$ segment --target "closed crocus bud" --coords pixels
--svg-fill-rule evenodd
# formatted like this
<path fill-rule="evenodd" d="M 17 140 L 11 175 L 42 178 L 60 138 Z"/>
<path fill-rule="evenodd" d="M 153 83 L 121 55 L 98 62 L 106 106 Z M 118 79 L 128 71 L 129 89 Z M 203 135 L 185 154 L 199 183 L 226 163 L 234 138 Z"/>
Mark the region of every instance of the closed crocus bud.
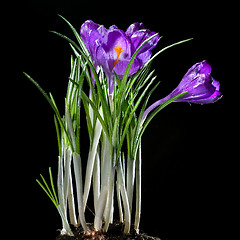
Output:
<path fill-rule="evenodd" d="M 220 83 L 211 77 L 211 66 L 206 62 L 208 61 L 203 61 L 201 62 L 196 64 L 191 67 L 185 75 L 182 80 L 178 86 L 171 94 L 173 96 L 178 94 L 182 92 L 187 92 L 184 96 L 179 98 L 174 102 L 187 102 L 191 103 L 202 104 L 213 103 L 220 99 L 222 96 L 221 92 L 219 92 L 220 87 Z"/>
<path fill-rule="evenodd" d="M 154 109 L 173 97 L 185 92 L 187 93 L 185 94 L 174 101 L 175 102 L 185 102 L 199 104 L 204 104 L 213 103 L 219 100 L 222 96 L 221 92 L 219 91 L 220 87 L 220 83 L 211 77 L 211 66 L 204 59 L 204 61 L 197 63 L 190 68 L 174 91 L 164 98 L 157 101 L 148 108 L 145 111 L 142 118 L 145 119 L 148 114 Z"/>

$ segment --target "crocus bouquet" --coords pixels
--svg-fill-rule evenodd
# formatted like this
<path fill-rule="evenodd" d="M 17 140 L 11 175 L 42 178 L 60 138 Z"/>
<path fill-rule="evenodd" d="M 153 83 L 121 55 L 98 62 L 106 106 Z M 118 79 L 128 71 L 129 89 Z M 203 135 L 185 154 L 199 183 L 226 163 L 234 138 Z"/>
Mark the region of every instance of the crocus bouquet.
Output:
<path fill-rule="evenodd" d="M 58 172 L 55 186 L 51 168 L 49 168 L 50 179 L 48 184 L 43 176 L 37 181 L 56 207 L 62 220 L 62 229 L 61 234 L 74 235 L 72 225 L 77 228 L 80 224 L 86 236 L 93 235 L 97 232 L 108 232 L 109 224 L 113 223 L 114 210 L 118 209 L 119 220 L 123 225 L 125 234 L 129 233 L 132 224 L 137 233 L 139 228 L 141 209 L 141 162 L 141 138 L 147 126 L 157 113 L 172 102 L 186 102 L 200 104 L 214 103 L 222 97 L 219 91 L 220 83 L 212 78 L 210 65 L 205 61 L 197 63 L 189 69 L 176 88 L 167 96 L 148 106 L 148 100 L 159 83 L 154 75 L 154 70 L 150 69 L 152 61 L 161 53 L 171 47 L 192 40 L 187 39 L 168 46 L 160 50 L 153 56 L 152 51 L 161 38 L 158 34 L 145 28 L 142 23 L 132 23 L 125 32 L 119 29 L 114 25 L 108 29 L 89 20 L 82 25 L 79 33 L 67 20 L 62 17 L 72 30 L 76 38 L 76 42 L 61 33 L 53 32 L 69 42 L 74 54 L 71 58 L 71 72 L 68 79 L 68 84 L 65 102 L 65 114 L 61 115 L 51 93 L 47 94 L 29 75 L 24 73 L 42 93 L 54 111 L 54 119 L 57 135 L 59 153 L 58 160 Z M 92 228 L 86 223 L 85 211 L 88 204 L 90 191 L 93 191 L 94 221 Z M 89 152 L 87 160 L 81 158 L 81 152 L 86 150 L 81 148 L 82 135 L 80 130 L 84 127 L 88 128 Z M 86 126 L 82 124 L 80 114 L 85 114 L 86 120 Z M 86 88 L 87 92 L 82 89 Z"/>

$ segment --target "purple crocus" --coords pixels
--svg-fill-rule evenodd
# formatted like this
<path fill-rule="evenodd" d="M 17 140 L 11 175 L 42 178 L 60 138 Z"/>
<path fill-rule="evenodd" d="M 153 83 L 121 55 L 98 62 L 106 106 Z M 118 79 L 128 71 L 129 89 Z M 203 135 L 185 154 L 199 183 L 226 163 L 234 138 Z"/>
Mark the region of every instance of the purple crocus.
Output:
<path fill-rule="evenodd" d="M 137 49 L 146 39 L 155 34 L 155 32 L 145 29 L 142 23 L 135 23 L 131 24 L 125 32 L 119 29 L 114 25 L 107 29 L 102 25 L 99 25 L 88 19 L 81 27 L 80 34 L 91 56 L 96 69 L 101 65 L 109 81 L 109 94 L 113 93 L 114 87 L 114 75 L 113 68 L 116 73 L 121 80 L 125 72 L 127 66 L 133 55 Z M 151 50 L 154 48 L 159 40 L 159 35 L 157 35 L 148 42 L 142 47 L 134 61 L 129 73 L 131 75 L 137 72 L 150 58 L 152 54 Z"/>
<path fill-rule="evenodd" d="M 219 100 L 222 96 L 221 92 L 219 92 L 220 87 L 220 83 L 214 79 L 211 75 L 211 66 L 205 61 L 197 63 L 190 68 L 185 75 L 175 90 L 172 91 L 169 95 L 164 98 L 157 101 L 147 108 L 144 113 L 142 119 L 144 120 L 151 111 L 165 102 L 171 98 L 181 93 L 187 92 L 186 94 L 174 101 L 175 102 L 184 102 L 200 104 L 204 104 L 213 103 Z"/>

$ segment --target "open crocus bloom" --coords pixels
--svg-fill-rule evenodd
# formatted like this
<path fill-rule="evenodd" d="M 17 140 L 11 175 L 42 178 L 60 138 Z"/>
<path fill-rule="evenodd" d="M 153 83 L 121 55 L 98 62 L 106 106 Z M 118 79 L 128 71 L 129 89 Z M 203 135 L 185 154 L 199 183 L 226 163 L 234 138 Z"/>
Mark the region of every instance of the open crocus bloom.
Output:
<path fill-rule="evenodd" d="M 137 49 L 146 39 L 155 34 L 155 32 L 145 29 L 142 23 L 134 23 L 127 28 L 126 32 L 119 29 L 114 25 L 107 29 L 102 25 L 99 25 L 88 19 L 81 27 L 80 34 L 87 48 L 91 55 L 94 64 L 97 69 L 101 65 L 103 69 L 108 78 L 109 82 L 109 93 L 112 94 L 114 87 L 114 77 L 113 68 L 116 73 L 121 80 L 125 72 L 127 66 L 133 55 Z M 142 47 L 134 61 L 129 73 L 131 75 L 137 72 L 150 58 L 152 54 L 151 50 L 154 48 L 159 40 L 159 35 L 157 35 L 148 42 Z"/>
<path fill-rule="evenodd" d="M 212 78 L 211 73 L 211 66 L 205 61 L 197 63 L 190 68 L 174 91 L 164 98 L 157 101 L 148 108 L 144 112 L 142 119 L 145 119 L 148 114 L 154 109 L 171 98 L 181 93 L 187 92 L 186 94 L 174 101 L 177 102 L 186 102 L 200 104 L 204 104 L 213 103 L 220 99 L 222 96 L 221 92 L 219 92 L 220 86 L 219 82 Z"/>

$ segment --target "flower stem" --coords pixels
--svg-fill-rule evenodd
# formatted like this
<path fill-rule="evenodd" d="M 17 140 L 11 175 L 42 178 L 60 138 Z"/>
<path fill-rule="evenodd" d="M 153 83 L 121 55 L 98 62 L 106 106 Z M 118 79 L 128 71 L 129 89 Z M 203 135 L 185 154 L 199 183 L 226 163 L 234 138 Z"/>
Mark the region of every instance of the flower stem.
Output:
<path fill-rule="evenodd" d="M 74 234 L 73 234 L 69 225 L 66 218 L 63 213 L 61 208 L 60 205 L 57 207 L 57 209 L 61 217 L 62 221 L 63 229 L 61 230 L 61 234 L 67 234 L 71 236 L 74 236 Z"/>
<path fill-rule="evenodd" d="M 94 200 L 94 204 L 95 212 L 96 212 L 98 200 L 99 200 L 100 192 L 100 162 L 99 153 L 97 152 L 94 166 L 93 173 L 93 188 Z"/>
<path fill-rule="evenodd" d="M 94 227 L 96 231 L 101 230 L 102 226 L 102 222 L 104 213 L 104 209 L 107 212 L 106 206 L 109 199 L 109 185 L 112 172 L 111 170 L 112 166 L 111 157 L 110 153 L 111 151 L 110 143 L 104 132 L 103 134 L 103 140 L 104 144 L 102 151 L 102 158 L 101 177 L 101 191 L 98 202 L 94 222 Z"/>
<path fill-rule="evenodd" d="M 104 185 L 103 189 L 102 189 L 100 194 L 98 203 L 97 208 L 95 215 L 94 222 L 94 228 L 96 231 L 100 231 L 102 227 L 102 222 L 103 214 L 105 207 L 107 199 L 108 192 L 108 188 L 105 186 Z"/>
<path fill-rule="evenodd" d="M 117 198 L 119 213 L 119 219 L 120 223 L 123 223 L 123 213 L 121 199 L 121 192 L 120 185 L 117 181 L 116 189 L 117 187 Z"/>
<path fill-rule="evenodd" d="M 139 145 L 139 146 L 136 163 L 136 209 L 135 216 L 134 229 L 135 229 L 138 234 L 139 232 L 139 228 L 141 212 L 141 167 L 142 163 L 141 154 L 141 139 Z"/>
<path fill-rule="evenodd" d="M 122 198 L 124 209 L 124 223 L 125 221 L 124 233 L 127 234 L 130 232 L 131 218 L 129 203 L 126 189 L 125 184 L 125 183 L 122 166 L 121 159 L 120 159 L 117 166 L 117 181 L 120 188 L 120 190 Z"/>
<path fill-rule="evenodd" d="M 81 224 L 85 232 L 88 228 L 85 219 L 83 204 L 83 193 L 82 178 L 82 174 L 81 159 L 79 154 L 75 153 L 73 153 L 73 157 L 74 169 L 76 185 L 77 194 L 77 198 L 79 215 L 80 224 Z"/>
<path fill-rule="evenodd" d="M 97 148 L 102 130 L 102 126 L 98 119 L 97 119 L 95 127 L 93 141 L 91 149 L 89 153 L 87 164 L 86 174 L 85 179 L 84 191 L 83 198 L 83 207 L 85 211 L 87 201 L 89 194 L 91 183 L 92 176 L 93 172 L 94 164 L 97 151 Z"/>
<path fill-rule="evenodd" d="M 76 220 L 75 205 L 73 189 L 72 178 L 72 174 L 70 170 L 69 181 L 69 188 L 68 199 L 69 215 L 70 219 L 70 223 L 76 227 L 78 226 L 77 219 Z"/>
<path fill-rule="evenodd" d="M 63 175 L 63 155 L 61 158 L 59 155 L 58 160 L 58 172 L 57 183 L 58 195 L 59 203 L 59 207 L 61 210 L 62 214 L 63 214 L 65 218 L 66 216 L 66 207 L 64 197 L 64 192 Z"/>
<path fill-rule="evenodd" d="M 63 158 L 64 162 L 64 180 L 63 182 L 64 186 L 63 184 L 64 192 L 64 206 L 66 206 L 67 206 L 68 194 L 69 190 L 69 180 L 71 179 L 69 179 L 71 168 L 72 153 L 70 148 L 66 148 L 64 151 L 64 155 L 63 153 L 64 159 Z M 65 208 L 65 212 L 66 210 L 67 207 Z M 66 216 L 66 213 L 65 214 Z"/>
<path fill-rule="evenodd" d="M 134 158 L 134 160 L 130 159 L 128 159 L 127 166 L 127 192 L 129 203 L 130 212 L 132 212 L 132 206 L 133 192 L 134 188 L 135 174 L 135 162 L 136 162 Z"/>
<path fill-rule="evenodd" d="M 108 181 L 108 200 L 105 208 L 106 212 L 105 221 L 105 225 L 103 231 L 106 232 L 107 232 L 111 220 L 111 216 L 113 216 L 113 204 L 114 188 L 115 170 L 114 164 L 113 164 L 111 163 L 111 159 L 110 161 L 111 167 L 110 166 L 110 171 L 107 173 L 109 174 Z M 116 161 L 116 151 L 114 151 L 113 154 L 113 163 Z"/>

